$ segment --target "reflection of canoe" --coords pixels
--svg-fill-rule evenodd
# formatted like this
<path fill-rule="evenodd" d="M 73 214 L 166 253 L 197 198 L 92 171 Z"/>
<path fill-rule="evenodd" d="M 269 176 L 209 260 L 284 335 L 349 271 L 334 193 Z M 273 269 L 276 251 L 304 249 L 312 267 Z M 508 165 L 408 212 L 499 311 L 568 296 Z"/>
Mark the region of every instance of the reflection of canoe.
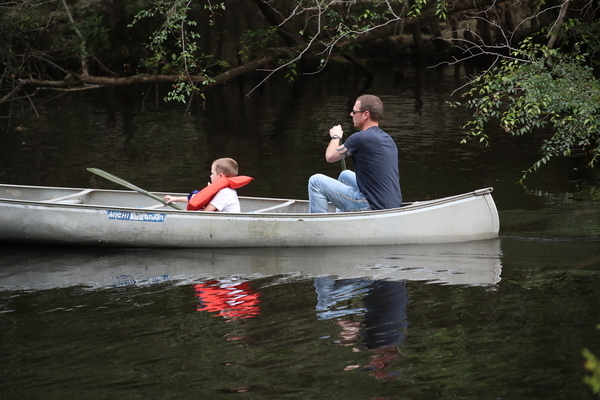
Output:
<path fill-rule="evenodd" d="M 501 264 L 500 240 L 496 239 L 459 243 L 383 246 L 286 248 L 188 249 L 83 249 L 15 247 L 0 246 L 0 290 L 39 289 L 83 285 L 95 288 L 116 286 L 143 285 L 167 281 L 187 283 L 200 280 L 233 277 L 249 279 L 278 275 L 281 279 L 295 277 L 337 276 L 341 278 L 370 277 L 376 279 L 407 280 L 423 280 L 451 284 L 478 285 L 492 285 L 500 280 Z"/>
<path fill-rule="evenodd" d="M 183 247 L 187 248 L 299 246 L 337 246 L 459 242 L 497 237 L 499 229 L 498 213 L 491 195 L 491 188 L 441 199 L 411 203 L 397 209 L 344 213 L 307 214 L 308 201 L 258 198 L 241 198 L 242 213 L 224 213 L 181 211 L 173 209 L 139 193 L 129 191 L 0 185 L 0 239 L 33 243 L 52 243 L 136 247 Z"/>

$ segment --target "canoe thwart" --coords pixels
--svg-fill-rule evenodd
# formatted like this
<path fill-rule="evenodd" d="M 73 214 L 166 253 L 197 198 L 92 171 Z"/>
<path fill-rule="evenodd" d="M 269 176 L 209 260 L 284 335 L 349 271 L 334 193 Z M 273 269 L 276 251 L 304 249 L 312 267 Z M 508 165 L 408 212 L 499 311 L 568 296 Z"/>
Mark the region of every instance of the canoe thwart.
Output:
<path fill-rule="evenodd" d="M 153 206 L 142 207 L 142 209 L 157 209 L 165 207 L 165 204 L 160 203 L 162 204 L 151 205 Z"/>
<path fill-rule="evenodd" d="M 41 201 L 43 202 L 54 203 L 66 203 L 73 204 L 82 203 L 81 199 L 77 200 L 73 198 L 83 196 L 93 191 L 95 189 L 87 189 L 80 192 L 51 199 Z"/>
<path fill-rule="evenodd" d="M 253 213 L 262 213 L 269 212 L 274 210 L 283 208 L 295 203 L 295 200 L 289 200 L 289 201 L 279 204 L 269 207 L 253 211 Z"/>

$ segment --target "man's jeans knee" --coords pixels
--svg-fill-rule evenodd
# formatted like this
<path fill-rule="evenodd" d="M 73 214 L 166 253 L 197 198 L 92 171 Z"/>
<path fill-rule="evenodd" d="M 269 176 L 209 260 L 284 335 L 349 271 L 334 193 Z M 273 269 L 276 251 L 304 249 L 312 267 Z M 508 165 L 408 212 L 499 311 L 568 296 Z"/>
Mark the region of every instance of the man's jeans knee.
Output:
<path fill-rule="evenodd" d="M 346 169 L 340 175 L 338 180 L 332 178 L 322 174 L 316 174 L 310 177 L 308 185 L 309 199 L 309 211 L 312 213 L 323 213 L 328 212 L 328 202 L 332 202 L 338 210 L 343 211 L 371 210 L 370 206 L 364 195 L 358 190 L 355 173 Z"/>

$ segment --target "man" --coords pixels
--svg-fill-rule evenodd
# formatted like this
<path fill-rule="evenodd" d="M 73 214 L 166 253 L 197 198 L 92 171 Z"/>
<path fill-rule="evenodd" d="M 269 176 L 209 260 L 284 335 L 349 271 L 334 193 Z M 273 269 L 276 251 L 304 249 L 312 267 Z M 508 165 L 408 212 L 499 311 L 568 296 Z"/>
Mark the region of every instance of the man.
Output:
<path fill-rule="evenodd" d="M 398 151 L 396 144 L 390 136 L 378 127 L 383 111 L 383 103 L 378 97 L 371 95 L 363 95 L 357 99 L 350 114 L 353 119 L 354 127 L 360 131 L 351 135 L 344 144 L 340 144 L 344 132 L 339 124 L 329 130 L 331 139 L 325 154 L 326 161 L 332 163 L 352 155 L 356 172 L 348 170 L 343 171 L 337 180 L 321 174 L 312 175 L 308 185 L 310 213 L 321 213 L 328 212 L 328 202 L 332 202 L 339 211 L 377 210 L 401 207 L 402 199 L 399 180 Z"/>

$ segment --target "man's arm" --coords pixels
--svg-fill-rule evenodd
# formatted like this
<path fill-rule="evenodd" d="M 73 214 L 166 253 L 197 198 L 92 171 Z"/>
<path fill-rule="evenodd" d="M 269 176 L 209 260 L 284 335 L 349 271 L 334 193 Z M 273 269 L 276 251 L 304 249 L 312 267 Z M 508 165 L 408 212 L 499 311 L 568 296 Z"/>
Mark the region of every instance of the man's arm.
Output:
<path fill-rule="evenodd" d="M 340 125 L 337 125 L 330 129 L 330 137 L 332 138 L 326 150 L 325 157 L 326 161 L 330 163 L 336 162 L 351 155 L 350 151 L 341 143 L 341 139 L 343 135 L 343 131 Z"/>

